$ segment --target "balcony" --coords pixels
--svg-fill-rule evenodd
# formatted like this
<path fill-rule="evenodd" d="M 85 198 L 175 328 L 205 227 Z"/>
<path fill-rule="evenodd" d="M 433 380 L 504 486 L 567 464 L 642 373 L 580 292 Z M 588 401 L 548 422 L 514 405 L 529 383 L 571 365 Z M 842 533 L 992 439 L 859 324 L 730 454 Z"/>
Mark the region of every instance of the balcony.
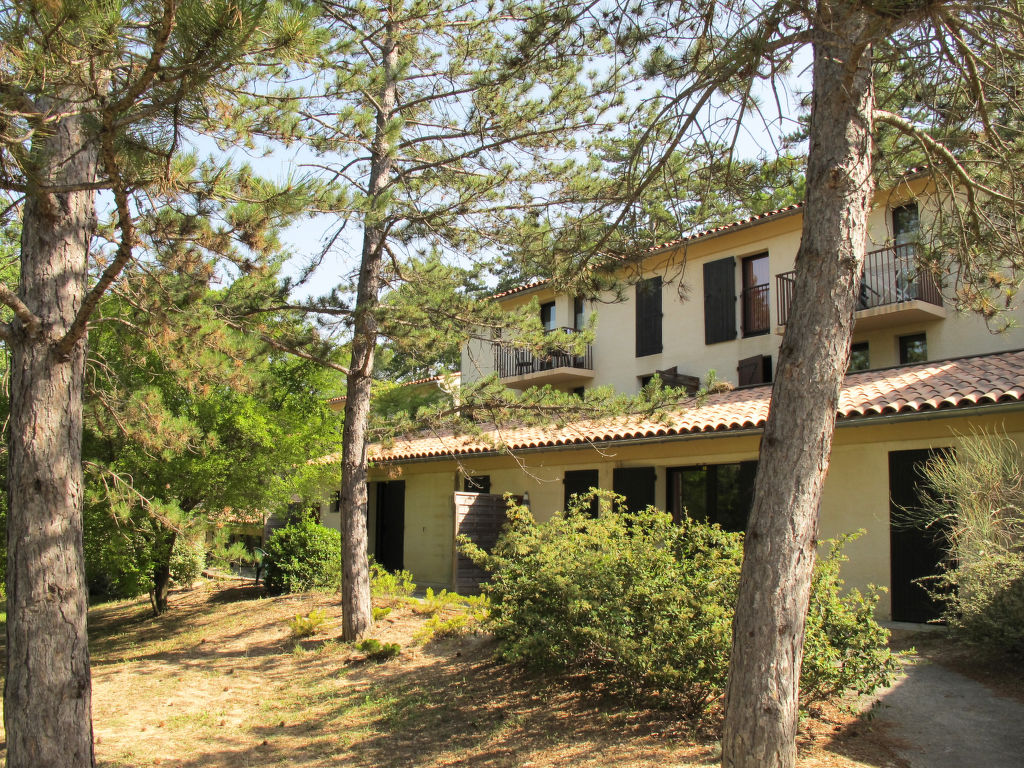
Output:
<path fill-rule="evenodd" d="M 543 356 L 534 355 L 531 351 L 507 346 L 500 343 L 494 343 L 494 368 L 503 384 L 513 389 L 524 389 L 534 386 L 552 385 L 562 387 L 570 386 L 575 387 L 582 386 L 594 378 L 591 345 L 587 345 L 584 355 L 575 355 L 567 352 L 555 351 Z M 578 331 L 568 328 L 556 328 L 548 333 L 574 334 Z"/>
<path fill-rule="evenodd" d="M 912 243 L 875 250 L 866 255 L 855 318 L 857 330 L 870 330 L 892 325 L 940 319 L 946 317 L 941 295 L 931 275 L 917 269 L 917 246 Z M 777 311 L 778 333 L 782 333 L 789 317 L 795 285 L 795 271 L 776 275 L 778 303 Z"/>

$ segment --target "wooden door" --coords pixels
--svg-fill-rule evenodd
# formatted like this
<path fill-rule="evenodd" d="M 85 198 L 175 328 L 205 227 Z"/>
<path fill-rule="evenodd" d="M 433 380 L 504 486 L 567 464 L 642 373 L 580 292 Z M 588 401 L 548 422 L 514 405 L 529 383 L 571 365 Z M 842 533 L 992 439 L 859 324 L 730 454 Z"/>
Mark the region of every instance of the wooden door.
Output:
<path fill-rule="evenodd" d="M 390 571 L 401 570 L 404 566 L 404 523 L 405 501 L 405 481 L 377 482 L 376 530 L 375 560 Z"/>
<path fill-rule="evenodd" d="M 926 527 L 914 519 L 914 511 L 920 507 L 924 483 L 920 469 L 937 452 L 932 450 L 909 450 L 889 452 L 890 522 L 890 551 L 892 620 L 921 623 L 937 619 L 941 613 L 941 607 L 916 580 L 938 574 L 944 554 L 941 530 Z"/>

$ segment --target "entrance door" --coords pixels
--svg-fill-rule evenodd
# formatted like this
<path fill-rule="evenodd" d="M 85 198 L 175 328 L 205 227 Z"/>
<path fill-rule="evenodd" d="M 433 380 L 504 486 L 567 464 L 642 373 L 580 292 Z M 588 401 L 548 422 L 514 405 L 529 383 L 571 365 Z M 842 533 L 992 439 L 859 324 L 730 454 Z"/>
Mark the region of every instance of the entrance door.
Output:
<path fill-rule="evenodd" d="M 916 580 L 921 578 L 938 574 L 944 553 L 941 544 L 941 531 L 925 527 L 914 519 L 913 511 L 920 507 L 924 482 L 920 472 L 924 464 L 939 451 L 930 450 L 911 450 L 889 452 L 891 597 L 893 620 L 922 623 L 939 618 L 942 608 Z"/>
<path fill-rule="evenodd" d="M 404 527 L 405 481 L 377 482 L 376 529 L 376 537 L 375 560 L 390 571 L 401 570 L 404 566 Z"/>

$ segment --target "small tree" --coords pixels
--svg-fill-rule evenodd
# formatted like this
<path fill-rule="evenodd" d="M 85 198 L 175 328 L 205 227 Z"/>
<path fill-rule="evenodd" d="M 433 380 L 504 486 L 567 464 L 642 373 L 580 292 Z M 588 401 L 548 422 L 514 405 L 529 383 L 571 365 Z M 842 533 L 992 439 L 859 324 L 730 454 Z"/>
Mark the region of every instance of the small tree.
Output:
<path fill-rule="evenodd" d="M 955 451 L 931 458 L 921 472 L 927 489 L 921 510 L 906 510 L 903 514 L 909 524 L 928 527 L 945 540 L 948 555 L 942 575 L 924 585 L 945 605 L 944 618 L 950 627 L 975 643 L 1015 651 L 1024 651 L 1024 460 L 1019 446 L 1007 436 L 979 433 L 961 438 Z"/>

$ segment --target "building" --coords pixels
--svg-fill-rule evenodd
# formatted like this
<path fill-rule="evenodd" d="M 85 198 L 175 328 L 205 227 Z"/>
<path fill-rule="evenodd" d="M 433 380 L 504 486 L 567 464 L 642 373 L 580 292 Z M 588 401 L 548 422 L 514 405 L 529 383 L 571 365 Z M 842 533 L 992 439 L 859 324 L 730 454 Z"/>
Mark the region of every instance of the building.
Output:
<path fill-rule="evenodd" d="M 735 388 L 656 422 L 634 418 L 572 424 L 560 429 L 522 428 L 486 439 L 437 434 L 374 449 L 370 493 L 370 540 L 377 558 L 387 566 L 409 568 L 419 583 L 466 589 L 480 576 L 456 552 L 454 539 L 463 530 L 488 543 L 502 520 L 500 494 L 510 492 L 524 498 L 541 521 L 563 507 L 569 494 L 597 485 L 626 495 L 630 507 L 651 504 L 741 530 L 745 525 L 773 371 L 792 296 L 792 272 L 802 224 L 802 207 L 794 206 L 666 243 L 629 266 L 633 280 L 625 302 L 557 295 L 542 281 L 495 296 L 506 308 L 536 300 L 543 324 L 552 332 L 573 333 L 596 311 L 596 336 L 586 354 L 536 357 L 496 343 L 476 342 L 463 351 L 462 377 L 466 383 L 495 371 L 512 389 L 547 384 L 569 391 L 607 384 L 627 393 L 636 391 L 657 372 L 670 384 L 691 385 L 712 370 Z M 1000 430 L 1024 442 L 1024 331 L 991 334 L 981 318 L 959 315 L 946 305 L 931 277 L 916 270 L 917 244 L 935 206 L 922 179 L 913 179 L 878 198 L 870 219 L 871 239 L 857 311 L 851 367 L 843 389 L 830 471 L 822 500 L 821 536 L 825 538 L 863 529 L 865 534 L 847 547 L 846 583 L 889 587 L 878 609 L 884 618 L 918 622 L 934 617 L 934 608 L 914 579 L 935 571 L 938 555 L 932 535 L 898 523 L 898 508 L 912 506 L 919 492 L 916 468 L 934 451 L 955 447 L 959 435 L 978 429 Z M 514 450 L 514 456 L 493 448 L 498 443 Z"/>

